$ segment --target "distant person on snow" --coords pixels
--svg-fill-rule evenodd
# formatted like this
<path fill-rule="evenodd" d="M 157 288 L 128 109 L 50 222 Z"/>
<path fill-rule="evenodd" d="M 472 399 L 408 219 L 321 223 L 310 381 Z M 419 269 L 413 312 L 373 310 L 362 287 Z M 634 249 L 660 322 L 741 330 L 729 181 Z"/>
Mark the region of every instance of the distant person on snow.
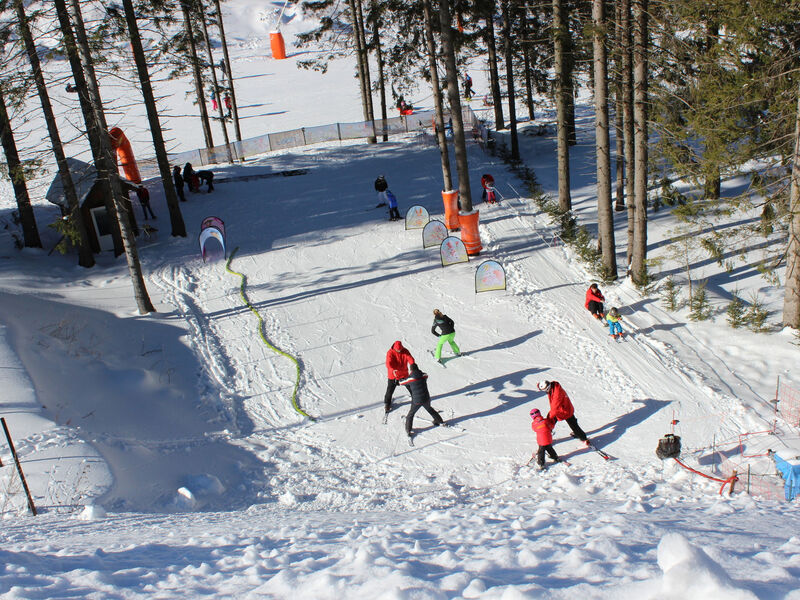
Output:
<path fill-rule="evenodd" d="M 406 418 L 405 429 L 409 438 L 412 434 L 413 419 L 417 411 L 423 406 L 433 419 L 434 426 L 438 426 L 444 423 L 442 417 L 436 410 L 431 407 L 430 400 L 430 396 L 426 381 L 428 375 L 420 371 L 419 367 L 414 363 L 410 365 L 409 376 L 401 381 L 401 385 L 407 386 L 411 394 L 412 399 L 410 410 Z"/>
<path fill-rule="evenodd" d="M 452 351 L 458 357 L 461 353 L 459 347 L 454 341 L 455 333 L 454 321 L 446 315 L 440 312 L 439 309 L 433 309 L 434 319 L 431 329 L 431 333 L 439 338 L 435 354 L 435 358 L 437 362 L 441 363 L 441 356 L 442 348 L 445 342 L 449 343 Z M 439 332 L 435 331 L 438 327 Z"/>
<path fill-rule="evenodd" d="M 212 171 L 208 170 L 199 170 L 195 174 L 199 181 L 198 186 L 198 192 L 200 187 L 200 183 L 206 183 L 208 192 L 214 191 L 213 182 L 214 175 Z"/>
<path fill-rule="evenodd" d="M 532 419 L 531 427 L 536 434 L 538 449 L 536 453 L 537 463 L 539 469 L 543 469 L 545 465 L 545 452 L 549 455 L 554 462 L 561 462 L 553 446 L 553 437 L 552 432 L 555 425 L 556 421 L 550 417 L 546 418 L 542 417 L 539 409 L 535 408 L 530 411 L 530 415 Z"/>
<path fill-rule="evenodd" d="M 483 189 L 482 198 L 483 202 L 493 203 L 496 201 L 496 197 L 494 189 L 494 180 L 492 175 L 487 173 L 481 177 L 481 184 Z"/>
<path fill-rule="evenodd" d="M 397 199 L 391 191 L 387 189 L 386 194 L 388 200 L 389 212 L 389 220 L 392 221 L 400 220 L 401 218 L 398 207 Z"/>
<path fill-rule="evenodd" d="M 622 316 L 616 307 L 614 307 L 606 314 L 605 319 L 609 326 L 609 335 L 615 338 L 623 336 L 624 332 L 621 326 L 620 321 L 622 320 Z"/>
<path fill-rule="evenodd" d="M 384 399 L 385 411 L 387 413 L 391 411 L 391 407 L 393 394 L 400 380 L 405 379 L 409 373 L 409 366 L 415 362 L 414 358 L 408 350 L 402 344 L 398 339 L 392 346 L 386 355 L 386 365 L 388 376 L 388 383 Z"/>
<path fill-rule="evenodd" d="M 544 381 L 536 385 L 539 389 L 547 392 L 550 408 L 547 418 L 553 420 L 555 424 L 559 421 L 566 421 L 572 431 L 572 436 L 584 442 L 588 445 L 589 443 L 587 436 L 580 427 L 574 414 L 574 408 L 567 394 L 558 381 Z"/>
<path fill-rule="evenodd" d="M 145 220 L 149 219 L 148 218 L 148 210 L 150 215 L 153 219 L 157 219 L 150 205 L 150 197 L 149 192 L 146 187 L 140 185 L 135 191 L 143 210 Z"/>
<path fill-rule="evenodd" d="M 379 202 L 375 207 L 387 206 L 387 196 L 386 192 L 388 188 L 388 184 L 383 174 L 382 174 L 375 180 L 374 187 L 378 195 Z"/>
<path fill-rule="evenodd" d="M 186 200 L 184 193 L 184 180 L 181 174 L 180 166 L 173 166 L 173 180 L 176 190 L 178 196 L 181 201 L 185 202 Z"/>
<path fill-rule="evenodd" d="M 597 284 L 593 282 L 586 293 L 585 300 L 585 306 L 596 319 L 601 320 L 604 315 L 604 309 L 603 304 L 605 299 Z"/>
<path fill-rule="evenodd" d="M 183 178 L 185 182 L 188 187 L 190 192 L 199 192 L 199 181 L 193 168 L 191 163 L 187 162 L 184 166 L 183 173 Z"/>
<path fill-rule="evenodd" d="M 472 80 L 469 74 L 465 72 L 464 85 L 464 95 L 467 100 L 471 100 L 474 91 L 472 87 Z"/>

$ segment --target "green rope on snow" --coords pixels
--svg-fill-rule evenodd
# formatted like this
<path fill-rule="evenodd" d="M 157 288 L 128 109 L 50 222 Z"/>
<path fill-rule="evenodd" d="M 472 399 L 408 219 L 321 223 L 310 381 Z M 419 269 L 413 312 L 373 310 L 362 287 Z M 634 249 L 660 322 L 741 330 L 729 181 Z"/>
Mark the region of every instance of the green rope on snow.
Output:
<path fill-rule="evenodd" d="M 302 410 L 297 403 L 296 398 L 300 380 L 300 365 L 298 360 L 293 356 L 272 345 L 268 340 L 264 332 L 264 323 L 263 319 L 257 310 L 251 303 L 248 298 L 245 291 L 246 281 L 246 276 L 242 273 L 232 270 L 230 264 L 239 248 L 237 247 L 232 252 L 226 263 L 226 271 L 241 278 L 240 291 L 240 296 L 245 305 L 255 314 L 258 320 L 258 329 L 260 337 L 263 343 L 275 352 L 289 359 L 295 364 L 296 372 L 296 380 L 291 399 L 292 404 L 295 411 L 305 417 L 314 420 L 314 417 L 312 417 Z"/>

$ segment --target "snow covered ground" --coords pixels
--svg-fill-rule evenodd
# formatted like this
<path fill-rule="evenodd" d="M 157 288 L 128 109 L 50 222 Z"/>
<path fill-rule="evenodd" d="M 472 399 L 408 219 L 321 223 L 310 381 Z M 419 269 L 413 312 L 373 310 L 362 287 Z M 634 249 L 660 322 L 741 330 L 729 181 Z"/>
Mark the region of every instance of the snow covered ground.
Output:
<path fill-rule="evenodd" d="M 721 457 L 751 465 L 754 473 L 773 475 L 767 458 L 739 459 L 738 435 L 772 428 L 774 387 L 778 375 L 798 388 L 796 336 L 785 330 L 761 335 L 727 328 L 723 314 L 700 324 L 664 310 L 657 297 L 643 297 L 624 280 L 603 290 L 623 314 L 631 339 L 617 343 L 583 309 L 583 295 L 592 278 L 564 246 L 550 247 L 553 230 L 519 183 L 497 160 L 469 146 L 473 197 L 482 173 L 492 172 L 507 200 L 481 209 L 482 259 L 499 260 L 507 270 L 508 291 L 474 294 L 475 261 L 442 269 L 436 248 L 423 249 L 420 230 L 406 230 L 376 205 L 372 181 L 383 172 L 404 210 L 417 203 L 441 219 L 439 151 L 411 136 L 372 146 L 352 143 L 274 154 L 239 165 L 216 167 L 216 192 L 192 194 L 182 208 L 190 236 L 171 239 L 166 232 L 167 213 L 158 182 L 148 183 L 161 232 L 139 243 L 149 291 L 158 313 L 137 315 L 125 262 L 103 254 L 93 270 L 77 268 L 75 257 L 13 248 L 8 230 L 0 236 L 1 414 L 7 420 L 40 515 L 29 517 L 5 442 L 0 442 L 0 596 L 10 598 L 130 598 L 137 597 L 416 598 L 800 598 L 800 534 L 797 503 L 741 493 L 718 495 L 720 485 L 655 456 L 657 440 L 673 429 L 682 437 L 686 464 L 715 477 Z M 247 0 L 227 3 L 241 103 L 270 105 L 250 112 L 246 130 L 254 135 L 299 126 L 361 119 L 351 63 L 337 65 L 323 77 L 268 58 L 266 31 Z M 548 404 L 536 381 L 560 380 L 575 404 L 581 427 L 615 459 L 606 461 L 571 438 L 563 422 L 556 429 L 556 450 L 569 461 L 540 473 L 525 464 L 536 447 L 528 410 Z M 416 446 L 409 447 L 402 427 L 409 396 L 399 388 L 387 425 L 382 424 L 386 350 L 400 338 L 428 375 L 433 405 L 453 427 L 435 428 L 418 412 Z M 314 420 L 303 418 L 292 406 L 296 366 L 261 342 L 256 318 L 239 297 L 240 279 L 219 262 L 203 264 L 196 245 L 200 221 L 211 214 L 225 221 L 232 269 L 246 276 L 245 294 L 263 320 L 268 342 L 300 361 L 298 403 Z M 594 211 L 591 127 L 573 154 L 573 196 L 580 218 L 590 223 Z M 546 192 L 555 190 L 554 139 L 522 135 L 524 155 Z M 434 307 L 453 317 L 464 356 L 435 364 L 430 326 Z M 778 434 L 747 437 L 743 454 L 764 454 L 767 448 L 800 455 L 798 432 L 779 425 Z M 197 118 L 169 119 L 185 150 L 202 145 Z M 738 288 L 775 296 L 753 267 L 738 274 Z M 56 242 L 45 226 L 55 211 L 39 203 L 37 214 L 47 250 Z M 653 221 L 652 240 L 657 248 L 671 226 L 664 211 Z M 147 148 L 133 115 L 119 124 Z M 618 244 L 624 252 L 624 214 L 617 213 Z M 7 221 L 14 197 L 4 190 L 1 209 Z M 290 169 L 306 170 L 294 177 L 257 177 Z M 478 91 L 483 84 L 478 68 L 471 70 Z"/>

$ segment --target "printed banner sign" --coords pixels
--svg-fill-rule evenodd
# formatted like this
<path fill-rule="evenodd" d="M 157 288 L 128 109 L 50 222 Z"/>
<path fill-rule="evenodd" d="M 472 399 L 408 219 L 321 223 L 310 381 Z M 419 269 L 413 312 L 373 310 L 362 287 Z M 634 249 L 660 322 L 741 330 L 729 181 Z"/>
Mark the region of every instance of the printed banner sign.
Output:
<path fill-rule="evenodd" d="M 212 216 L 204 219 L 201 224 L 201 231 L 198 238 L 201 254 L 204 262 L 220 260 L 226 258 L 225 229 L 223 221 L 217 217 Z"/>
<path fill-rule="evenodd" d="M 475 293 L 489 291 L 502 290 L 506 290 L 506 278 L 504 269 L 501 264 L 493 260 L 486 260 L 477 267 L 475 277 Z"/>
<path fill-rule="evenodd" d="M 429 214 L 426 208 L 416 204 L 408 209 L 405 219 L 405 230 L 414 229 L 422 229 L 430 220 Z"/>
<path fill-rule="evenodd" d="M 444 239 L 440 248 L 442 266 L 446 266 L 457 263 L 468 262 L 469 260 L 465 246 L 461 239 L 451 236 Z"/>
<path fill-rule="evenodd" d="M 431 220 L 424 228 L 422 233 L 423 241 L 423 247 L 426 248 L 436 246 L 440 246 L 442 242 L 448 235 L 447 229 L 443 222 L 436 220 Z"/>

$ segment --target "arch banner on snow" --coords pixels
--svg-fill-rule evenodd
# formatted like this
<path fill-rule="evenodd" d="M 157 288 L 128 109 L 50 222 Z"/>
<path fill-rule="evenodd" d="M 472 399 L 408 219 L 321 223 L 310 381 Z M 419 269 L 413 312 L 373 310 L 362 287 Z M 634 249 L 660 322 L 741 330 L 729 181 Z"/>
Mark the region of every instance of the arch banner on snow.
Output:
<path fill-rule="evenodd" d="M 225 229 L 223 221 L 217 217 L 208 217 L 202 221 L 200 234 L 198 239 L 201 253 L 204 262 L 222 259 L 226 258 L 226 250 Z"/>
<path fill-rule="evenodd" d="M 444 223 L 438 220 L 431 220 L 424 226 L 422 234 L 423 240 L 423 247 L 426 248 L 440 245 L 448 235 L 447 229 Z"/>
<path fill-rule="evenodd" d="M 465 245 L 462 240 L 453 236 L 451 236 L 444 239 L 441 244 L 440 250 L 442 266 L 446 266 L 457 263 L 468 262 L 469 260 Z"/>
<path fill-rule="evenodd" d="M 425 207 L 416 204 L 408 209 L 405 219 L 405 230 L 414 229 L 422 229 L 430 220 L 429 213 Z"/>
<path fill-rule="evenodd" d="M 486 260 L 477 267 L 475 277 L 475 289 L 476 293 L 480 292 L 502 290 L 506 290 L 506 278 L 504 269 L 501 264 L 493 260 Z"/>

